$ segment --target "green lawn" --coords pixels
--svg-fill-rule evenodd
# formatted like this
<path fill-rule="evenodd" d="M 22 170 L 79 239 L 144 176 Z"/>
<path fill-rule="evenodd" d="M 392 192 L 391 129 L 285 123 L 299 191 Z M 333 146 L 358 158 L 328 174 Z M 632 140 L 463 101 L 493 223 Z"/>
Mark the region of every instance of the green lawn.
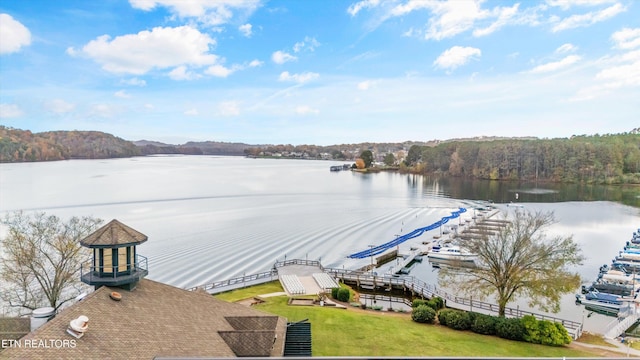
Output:
<path fill-rule="evenodd" d="M 312 325 L 313 349 L 313 356 L 443 356 L 548 357 L 597 357 L 593 353 L 562 347 L 552 347 L 505 340 L 496 337 L 479 335 L 471 332 L 456 331 L 437 325 L 418 324 L 412 321 L 409 314 L 400 316 L 395 314 L 371 310 L 363 312 L 325 307 L 291 306 L 287 305 L 288 298 L 284 296 L 266 298 L 267 301 L 253 307 L 262 311 L 282 316 L 293 322 L 308 318 Z M 275 282 L 217 295 L 216 297 L 229 301 L 235 301 L 261 294 L 283 291 L 279 283 Z"/>

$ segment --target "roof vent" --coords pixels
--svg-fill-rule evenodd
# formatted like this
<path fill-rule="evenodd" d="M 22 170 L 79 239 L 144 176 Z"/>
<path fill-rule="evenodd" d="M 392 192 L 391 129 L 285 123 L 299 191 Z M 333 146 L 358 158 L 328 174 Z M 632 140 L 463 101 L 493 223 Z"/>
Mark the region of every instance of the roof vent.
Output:
<path fill-rule="evenodd" d="M 33 331 L 43 325 L 55 316 L 55 309 L 52 307 L 42 307 L 44 308 L 39 308 L 32 311 L 31 319 L 30 324 L 30 330 Z"/>
<path fill-rule="evenodd" d="M 88 322 L 89 320 L 87 316 L 81 315 L 77 319 L 71 320 L 68 328 L 66 332 L 78 339 L 82 337 L 88 328 Z"/>

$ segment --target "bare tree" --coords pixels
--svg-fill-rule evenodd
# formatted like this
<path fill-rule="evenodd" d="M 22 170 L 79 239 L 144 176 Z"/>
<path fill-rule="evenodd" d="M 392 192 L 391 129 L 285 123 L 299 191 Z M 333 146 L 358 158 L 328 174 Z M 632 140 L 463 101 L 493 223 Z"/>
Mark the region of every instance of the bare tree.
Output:
<path fill-rule="evenodd" d="M 545 232 L 546 228 L 555 222 L 553 213 L 527 212 L 521 210 L 515 212 L 510 222 L 495 235 L 465 240 L 464 245 L 472 252 L 477 254 L 476 267 L 472 268 L 459 267 L 442 269 L 439 274 L 440 285 L 461 290 L 464 294 L 477 296 L 481 299 L 494 294 L 499 306 L 499 315 L 504 316 L 507 303 L 520 297 L 526 298 L 530 306 L 553 312 L 559 311 L 561 295 L 576 289 L 580 283 L 580 276 L 569 268 L 581 264 L 584 259 L 580 248 L 573 240 L 572 236 L 564 237 L 560 236 L 548 237 Z"/>
<path fill-rule="evenodd" d="M 74 217 L 65 223 L 56 216 L 41 212 L 28 215 L 20 211 L 6 215 L 3 222 L 8 229 L 7 236 L 0 238 L 0 279 L 3 283 L 0 295 L 11 307 L 31 310 L 44 306 L 50 306 L 56 309 L 79 294 L 82 284 L 80 280 L 80 264 L 88 259 L 88 250 L 82 247 L 79 241 L 97 229 L 103 220 L 90 217 Z"/>

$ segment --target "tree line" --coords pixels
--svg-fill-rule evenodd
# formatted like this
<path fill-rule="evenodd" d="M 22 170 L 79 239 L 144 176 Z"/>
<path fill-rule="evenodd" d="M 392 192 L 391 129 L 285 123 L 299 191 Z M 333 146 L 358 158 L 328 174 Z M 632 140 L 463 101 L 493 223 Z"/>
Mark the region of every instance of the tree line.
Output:
<path fill-rule="evenodd" d="M 403 171 L 425 174 L 438 174 L 490 180 L 506 180 L 601 183 L 605 184 L 640 183 L 640 133 L 637 129 L 629 133 L 600 135 L 582 135 L 569 138 L 526 140 L 466 141 L 445 142 L 435 146 L 412 146 L 409 150 L 402 167 Z"/>

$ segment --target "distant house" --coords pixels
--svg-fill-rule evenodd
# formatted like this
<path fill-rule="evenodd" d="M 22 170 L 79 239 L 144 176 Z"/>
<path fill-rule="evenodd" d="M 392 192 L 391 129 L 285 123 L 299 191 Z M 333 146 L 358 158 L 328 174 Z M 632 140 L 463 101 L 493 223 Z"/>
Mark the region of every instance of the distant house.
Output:
<path fill-rule="evenodd" d="M 82 280 L 97 289 L 75 304 L 58 313 L 50 320 L 20 339 L 2 342 L 4 349 L 0 351 L 0 358 L 17 359 L 153 359 L 159 357 L 190 358 L 215 357 L 279 357 L 283 356 L 287 323 L 285 318 L 263 313 L 246 306 L 221 301 L 206 293 L 189 291 L 143 278 L 147 273 L 145 260 L 137 254 L 136 245 L 147 240 L 146 236 L 114 219 L 82 241 L 82 245 L 93 249 L 94 258 L 88 269 L 83 269 Z"/>

